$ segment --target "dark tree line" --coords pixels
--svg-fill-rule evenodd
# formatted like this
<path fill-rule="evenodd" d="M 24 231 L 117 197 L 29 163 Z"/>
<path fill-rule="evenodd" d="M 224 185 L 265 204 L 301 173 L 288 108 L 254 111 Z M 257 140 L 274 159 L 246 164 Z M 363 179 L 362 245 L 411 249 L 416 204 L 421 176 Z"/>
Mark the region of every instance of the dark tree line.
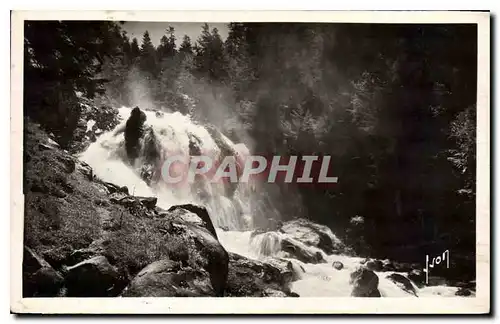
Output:
<path fill-rule="evenodd" d="M 184 36 L 179 44 L 173 28 L 168 28 L 156 48 L 146 31 L 140 45 L 136 38 L 130 40 L 117 24 L 99 23 L 95 33 L 73 29 L 72 24 L 57 23 L 55 37 L 39 28 L 27 29 L 26 42 L 33 50 L 26 53 L 26 79 L 36 83 L 66 61 L 77 60 L 77 64 L 52 77 L 59 87 L 73 86 L 90 95 L 101 90 L 101 81 L 108 81 L 105 86 L 107 98 L 116 104 L 131 105 L 146 102 L 149 106 L 192 114 L 197 119 L 215 124 L 235 141 L 244 141 L 257 154 L 302 155 L 321 154 L 332 155 L 333 174 L 339 177 L 339 184 L 331 187 L 297 187 L 295 193 L 301 197 L 300 208 L 287 201 L 283 202 L 284 217 L 304 216 L 328 225 L 345 235 L 360 252 L 421 261 L 426 253 L 446 249 L 458 251 L 459 256 L 474 263 L 475 237 L 475 162 L 477 43 L 476 25 L 417 25 L 230 23 L 228 38 L 223 41 L 217 29 L 204 25 L 197 40 Z M 46 88 L 30 87 L 26 95 L 39 101 L 53 91 L 48 82 Z M 141 101 L 130 87 L 140 84 L 147 100 Z M 71 106 L 57 107 L 45 102 L 47 109 L 69 110 Z M 71 47 L 71 43 L 86 49 L 86 56 Z M 65 113 L 56 118 L 75 118 Z M 102 29 L 110 37 L 102 37 Z"/>
<path fill-rule="evenodd" d="M 112 57 L 121 51 L 120 44 L 117 40 L 121 33 L 119 25 L 106 22 L 90 22 L 32 21 L 26 21 L 24 28 L 24 110 L 25 116 L 31 116 L 56 135 L 65 144 L 71 137 L 80 117 L 79 97 L 84 96 L 91 99 L 96 95 L 104 93 L 104 79 L 99 77 L 103 64 L 107 57 Z"/>

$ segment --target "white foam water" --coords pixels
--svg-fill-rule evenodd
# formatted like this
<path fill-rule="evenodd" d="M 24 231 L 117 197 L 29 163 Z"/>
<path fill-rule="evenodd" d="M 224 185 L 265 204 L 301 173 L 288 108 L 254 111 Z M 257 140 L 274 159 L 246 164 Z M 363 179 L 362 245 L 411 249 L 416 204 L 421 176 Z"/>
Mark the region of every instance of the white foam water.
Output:
<path fill-rule="evenodd" d="M 240 183 L 232 199 L 225 197 L 223 186 L 203 184 L 209 199 L 200 200 L 188 186 L 172 187 L 161 181 L 150 187 L 140 176 L 141 156 L 132 167 L 127 162 L 122 132 L 132 108 L 122 107 L 118 110 L 122 122 L 112 131 L 104 133 L 81 154 L 80 159 L 88 163 L 93 169 L 98 178 L 122 186 L 127 186 L 131 194 L 138 196 L 153 196 L 158 198 L 158 206 L 167 209 L 175 204 L 192 203 L 203 205 L 208 209 L 221 243 L 228 251 L 250 258 L 264 260 L 271 257 L 288 258 L 281 248 L 281 241 L 286 235 L 288 240 L 294 240 L 285 233 L 271 232 L 252 236 L 253 226 L 253 212 L 259 208 L 252 208 L 251 188 Z M 317 264 L 304 263 L 292 258 L 294 268 L 300 273 L 300 278 L 291 284 L 291 289 L 303 297 L 349 297 L 353 288 L 349 283 L 350 273 L 360 264 L 361 258 L 342 255 L 327 255 L 319 249 L 294 241 L 301 247 L 315 252 L 320 251 L 328 262 Z M 189 116 L 178 113 L 157 113 L 153 111 L 145 111 L 147 118 L 147 126 L 151 126 L 160 143 L 162 159 L 172 154 L 179 154 L 189 159 L 189 151 L 190 136 L 199 139 L 199 147 L 201 152 L 214 158 L 219 158 L 221 150 L 205 128 L 192 121 Z M 404 291 L 386 277 L 390 272 L 377 273 L 379 277 L 379 289 L 383 297 L 415 297 L 414 295 Z M 421 288 L 414 287 L 419 297 L 428 296 L 453 296 L 457 289 L 453 287 L 436 286 Z M 239 154 L 248 155 L 249 149 L 242 143 L 234 144 L 224 136 L 220 137 Z M 342 270 L 337 270 L 331 265 L 335 261 L 340 261 L 343 265 Z M 303 274 L 301 268 L 305 270 Z"/>

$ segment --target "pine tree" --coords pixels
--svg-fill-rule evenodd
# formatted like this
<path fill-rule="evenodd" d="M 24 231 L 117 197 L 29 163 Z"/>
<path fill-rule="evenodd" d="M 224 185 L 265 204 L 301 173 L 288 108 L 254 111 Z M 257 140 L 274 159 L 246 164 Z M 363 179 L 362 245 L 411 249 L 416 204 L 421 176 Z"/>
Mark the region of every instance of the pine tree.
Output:
<path fill-rule="evenodd" d="M 198 74 L 209 82 L 222 82 L 226 77 L 226 65 L 224 51 L 224 45 L 216 27 L 210 32 L 208 24 L 205 23 L 202 28 L 202 32 L 197 42 L 196 53 L 196 65 Z"/>
<path fill-rule="evenodd" d="M 155 78 L 159 73 L 158 62 L 156 55 L 156 50 L 152 42 L 148 31 L 145 31 L 144 36 L 143 34 L 143 39 L 140 52 L 140 67 L 142 71 L 146 73 L 146 75 L 150 75 Z"/>
<path fill-rule="evenodd" d="M 175 31 L 173 27 L 169 27 L 167 30 L 167 35 L 162 36 L 161 41 L 160 39 L 160 44 L 157 49 L 158 57 L 160 61 L 166 58 L 170 58 L 175 56 L 177 52 L 176 49 L 176 42 Z"/>
<path fill-rule="evenodd" d="M 184 35 L 183 40 L 180 46 L 179 51 L 179 52 L 192 55 L 193 53 L 193 46 L 192 46 L 190 37 L 188 35 Z"/>
<path fill-rule="evenodd" d="M 132 61 L 134 61 L 139 57 L 141 53 L 137 38 L 134 37 L 131 43 L 130 48 L 130 56 Z"/>
<path fill-rule="evenodd" d="M 32 117 L 57 136 L 63 146 L 69 144 L 80 115 L 77 92 L 88 98 L 92 98 L 97 94 L 101 94 L 105 91 L 103 85 L 107 81 L 100 77 L 104 61 L 108 58 L 116 55 L 122 51 L 123 40 L 119 25 L 109 22 L 101 22 L 25 21 L 25 27 L 24 89 L 24 107 L 26 115 Z"/>

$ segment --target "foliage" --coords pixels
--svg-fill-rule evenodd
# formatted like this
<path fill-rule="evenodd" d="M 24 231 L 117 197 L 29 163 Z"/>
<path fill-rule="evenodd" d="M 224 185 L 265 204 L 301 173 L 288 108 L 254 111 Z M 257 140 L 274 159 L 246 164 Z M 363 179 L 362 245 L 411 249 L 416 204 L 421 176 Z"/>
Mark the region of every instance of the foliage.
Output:
<path fill-rule="evenodd" d="M 61 144 L 66 145 L 77 124 L 80 111 L 78 103 L 78 93 L 89 98 L 104 92 L 103 84 L 105 80 L 98 77 L 105 59 L 113 56 L 117 53 L 119 41 L 121 36 L 119 25 L 109 22 L 44 21 L 25 21 L 24 54 L 24 89 L 30 89 L 24 92 L 24 111 L 27 116 L 31 116 L 60 139 Z"/>

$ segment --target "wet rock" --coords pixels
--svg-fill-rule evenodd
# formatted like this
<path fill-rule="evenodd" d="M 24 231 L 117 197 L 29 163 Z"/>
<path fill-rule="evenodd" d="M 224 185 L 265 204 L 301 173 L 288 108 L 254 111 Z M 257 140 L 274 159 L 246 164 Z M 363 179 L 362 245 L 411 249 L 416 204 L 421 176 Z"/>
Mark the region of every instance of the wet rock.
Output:
<path fill-rule="evenodd" d="M 344 266 L 342 262 L 338 261 L 334 261 L 332 265 L 336 270 L 342 270 Z"/>
<path fill-rule="evenodd" d="M 121 295 L 123 297 L 184 297 L 217 296 L 211 284 L 210 276 L 207 271 L 200 269 L 194 269 L 190 267 L 182 267 L 181 263 L 170 260 L 160 260 L 149 265 L 138 273 Z"/>
<path fill-rule="evenodd" d="M 402 275 L 397 273 L 393 273 L 385 277 L 395 283 L 399 287 L 403 290 L 407 292 L 416 296 L 417 296 L 415 289 L 410 280 Z"/>
<path fill-rule="evenodd" d="M 319 251 L 315 251 L 296 240 L 287 237 L 281 240 L 281 250 L 288 253 L 292 257 L 296 259 L 305 263 L 312 263 L 314 264 L 327 262 Z"/>
<path fill-rule="evenodd" d="M 459 288 L 455 294 L 456 296 L 460 296 L 467 297 L 472 295 L 472 293 L 469 289 L 465 288 Z"/>
<path fill-rule="evenodd" d="M 372 260 L 370 261 L 369 261 L 365 264 L 366 268 L 373 271 L 377 271 L 378 272 L 383 271 L 383 265 L 382 261 L 378 260 Z"/>
<path fill-rule="evenodd" d="M 292 262 L 284 259 L 278 258 L 267 258 L 264 262 L 278 269 L 279 271 L 279 275 L 280 281 L 283 285 L 287 285 L 288 283 L 292 282 L 295 275 L 294 271 L 294 267 Z"/>
<path fill-rule="evenodd" d="M 61 288 L 62 288 L 64 281 L 63 277 L 55 270 L 42 258 L 29 248 L 25 246 L 23 253 L 23 297 L 54 297 L 58 295 Z"/>
<path fill-rule="evenodd" d="M 149 185 L 147 186 L 151 186 L 153 180 L 154 174 L 154 167 L 150 164 L 146 164 L 142 166 L 140 172 L 141 179 Z"/>
<path fill-rule="evenodd" d="M 201 141 L 196 135 L 189 133 L 188 132 L 189 142 L 189 150 L 190 156 L 197 156 L 201 155 L 201 148 L 200 150 Z"/>
<path fill-rule="evenodd" d="M 327 226 L 322 225 L 303 219 L 294 219 L 296 220 L 289 221 L 282 224 L 280 231 L 287 234 L 294 239 L 303 243 L 309 246 L 313 246 L 318 248 L 329 254 L 336 252 L 343 252 L 346 248 L 344 244 L 339 240 Z"/>
<path fill-rule="evenodd" d="M 353 287 L 351 294 L 351 296 L 356 297 L 381 297 L 380 293 L 378 289 L 379 279 L 377 275 L 373 271 L 368 269 L 364 267 L 360 267 L 353 271 L 350 275 L 350 283 Z"/>
<path fill-rule="evenodd" d="M 408 279 L 409 279 L 413 282 L 414 282 L 417 287 L 422 288 L 425 284 L 426 277 L 424 272 L 421 270 L 413 269 L 415 270 L 411 270 L 408 274 Z"/>
<path fill-rule="evenodd" d="M 365 264 L 370 260 L 367 258 L 363 259 L 360 261 L 360 264 Z"/>
<path fill-rule="evenodd" d="M 83 261 L 73 266 L 67 268 L 66 281 L 66 285 L 69 297 L 104 297 L 117 296 L 122 289 L 126 286 L 127 282 L 116 268 L 109 263 L 106 257 L 102 256 L 97 256 L 87 260 Z"/>
<path fill-rule="evenodd" d="M 396 271 L 396 268 L 392 262 L 386 262 L 383 264 L 383 268 L 382 271 Z"/>
<path fill-rule="evenodd" d="M 229 272 L 226 291 L 226 296 L 238 297 L 245 296 L 251 297 L 278 296 L 291 296 L 292 292 L 289 289 L 288 285 L 291 281 L 293 277 L 291 272 L 288 268 L 287 262 L 277 260 L 271 261 L 273 264 L 250 259 L 234 253 L 230 253 Z"/>

